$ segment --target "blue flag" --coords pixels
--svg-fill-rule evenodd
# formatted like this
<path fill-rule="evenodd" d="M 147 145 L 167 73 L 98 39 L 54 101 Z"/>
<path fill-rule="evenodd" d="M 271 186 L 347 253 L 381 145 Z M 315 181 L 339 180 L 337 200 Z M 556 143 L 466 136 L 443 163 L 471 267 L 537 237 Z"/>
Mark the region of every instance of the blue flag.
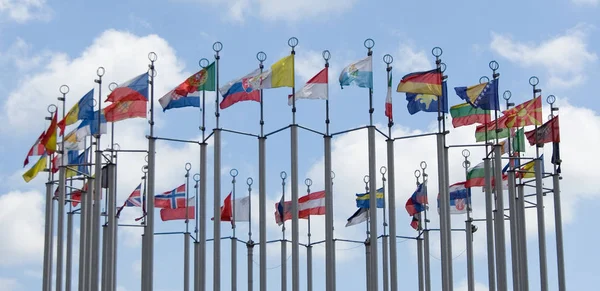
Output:
<path fill-rule="evenodd" d="M 370 199 L 370 195 L 367 191 L 367 193 L 360 193 L 356 194 L 356 206 L 359 208 L 370 208 L 370 204 L 369 203 Z M 383 188 L 379 188 L 376 192 L 376 196 L 377 208 L 384 208 L 385 203 L 384 198 L 384 193 Z"/>
<path fill-rule="evenodd" d="M 494 79 L 487 82 L 472 86 L 466 87 L 455 87 L 456 94 L 462 99 L 466 101 L 474 107 L 479 108 L 486 110 L 500 110 L 499 105 L 498 87 L 499 79 Z"/>
<path fill-rule="evenodd" d="M 442 84 L 442 96 L 431 95 L 429 94 L 424 94 L 406 93 L 406 100 L 408 101 L 407 108 L 410 114 L 413 115 L 419 111 L 428 112 L 438 112 L 438 106 L 441 106 L 440 110 L 444 113 L 448 113 L 447 83 L 444 81 Z"/>

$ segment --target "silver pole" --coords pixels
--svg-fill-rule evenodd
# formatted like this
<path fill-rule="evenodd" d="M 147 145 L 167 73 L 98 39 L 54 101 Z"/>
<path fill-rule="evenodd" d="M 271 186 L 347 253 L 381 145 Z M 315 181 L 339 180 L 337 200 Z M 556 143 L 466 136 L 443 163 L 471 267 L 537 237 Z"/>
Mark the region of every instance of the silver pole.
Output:
<path fill-rule="evenodd" d="M 475 291 L 474 265 L 473 248 L 473 229 L 471 213 L 472 210 L 470 194 L 470 189 L 468 189 L 467 200 L 467 219 L 465 222 L 466 244 L 467 260 L 467 281 L 468 291 Z M 470 163 L 468 159 L 470 155 L 470 151 L 467 149 L 462 150 L 462 154 L 465 159 L 463 163 L 463 166 L 465 170 L 465 177 L 468 177 L 468 170 L 470 166 Z"/>
<path fill-rule="evenodd" d="M 151 91 L 150 94 L 150 119 L 149 123 L 150 127 L 148 139 L 148 161 L 147 184 L 147 206 L 146 225 L 144 234 L 146 239 L 146 253 L 142 258 L 142 265 L 145 265 L 145 274 L 143 274 L 142 279 L 146 281 L 142 290 L 153 291 L 154 249 L 154 229 L 155 207 L 154 201 L 155 193 L 155 161 L 156 151 L 155 147 L 156 139 L 154 135 L 154 99 L 155 77 L 156 73 L 154 64 L 157 59 L 157 55 L 152 51 L 148 56 L 151 63 L 149 66 Z"/>
<path fill-rule="evenodd" d="M 336 259 L 335 239 L 333 239 L 333 243 L 331 248 L 333 249 L 333 253 L 332 254 L 333 258 L 332 259 L 334 264 L 333 271 L 333 290 L 335 291 L 337 287 L 336 286 L 337 278 L 335 265 Z M 333 195 L 333 188 L 334 184 L 333 179 L 335 179 L 335 172 L 331 171 L 331 192 Z"/>
<path fill-rule="evenodd" d="M 387 227 L 386 206 L 384 203 L 383 212 L 383 224 L 382 247 L 382 258 L 383 268 L 382 266 L 383 274 L 383 291 L 389 291 L 389 246 L 388 242 L 389 238 L 386 231 Z M 380 172 L 382 175 L 382 187 L 384 187 L 384 195 L 390 196 L 390 194 L 385 192 L 385 185 L 386 179 L 385 175 L 388 169 L 384 166 L 380 167 Z"/>
<path fill-rule="evenodd" d="M 559 291 L 565 291 L 566 289 L 565 267 L 564 256 L 563 238 L 562 221 L 562 216 L 560 194 L 560 177 L 555 165 L 554 167 L 553 182 L 554 205 L 555 217 L 556 240 L 558 272 L 559 286 Z"/>
<path fill-rule="evenodd" d="M 69 205 L 69 212 L 67 212 L 67 223 L 66 256 L 65 282 L 65 291 L 71 291 L 72 287 L 72 271 L 73 249 L 73 216 L 72 201 Z M 71 190 L 72 188 L 72 179 L 69 184 Z M 72 193 L 72 190 L 68 191 Z"/>
<path fill-rule="evenodd" d="M 252 240 L 252 189 L 251 187 L 253 183 L 253 179 L 249 177 L 247 179 L 249 203 L 249 217 L 248 240 L 246 244 L 247 248 L 247 269 L 248 273 L 247 277 L 248 281 L 248 285 L 247 290 L 252 291 L 253 289 L 253 251 L 254 243 Z"/>
<path fill-rule="evenodd" d="M 118 218 L 116 214 L 117 192 L 117 153 L 114 153 L 114 163 L 112 167 L 111 180 L 112 180 L 111 185 L 114 192 L 113 199 L 113 203 L 109 205 L 109 213 L 111 220 L 109 223 L 112 221 L 111 228 L 111 258 L 109 266 L 110 266 L 110 283 L 111 291 L 117 290 L 117 253 L 118 231 Z"/>
<path fill-rule="evenodd" d="M 195 187 L 196 205 L 196 228 L 195 230 L 196 234 L 196 238 L 194 242 L 194 274 L 193 278 L 194 282 L 194 290 L 199 291 L 201 282 L 199 274 L 200 270 L 200 251 L 199 226 L 198 222 L 200 218 L 200 215 L 198 215 L 199 208 L 201 207 L 199 203 L 199 188 L 200 174 L 198 173 L 193 176 L 195 183 L 194 189 Z"/>
<path fill-rule="evenodd" d="M 43 272 L 43 291 L 51 291 L 52 279 L 52 269 L 53 247 L 53 217 L 54 219 L 53 210 L 53 184 L 50 180 L 50 173 L 49 176 L 49 180 L 46 184 L 46 191 L 45 214 L 45 226 L 44 249 Z"/>
<path fill-rule="evenodd" d="M 199 201 L 199 231 L 198 235 L 199 249 L 198 257 L 199 263 L 199 270 L 196 274 L 199 284 L 196 288 L 198 291 L 202 291 L 206 290 L 206 241 L 207 231 L 206 220 L 207 206 L 206 202 L 207 190 L 207 143 L 203 142 L 200 146 L 200 160 Z"/>
<path fill-rule="evenodd" d="M 254 245 L 252 241 L 250 241 L 246 244 L 247 248 L 247 258 L 248 278 L 248 291 L 252 291 L 253 289 L 253 249 Z"/>
<path fill-rule="evenodd" d="M 185 166 L 186 172 L 185 176 L 186 180 L 185 188 L 186 190 L 185 205 L 185 221 L 184 244 L 184 274 L 183 279 L 184 291 L 189 291 L 190 287 L 190 282 L 189 278 L 190 270 L 190 243 L 189 220 L 189 213 L 188 209 L 189 193 L 189 172 L 191 169 L 191 164 L 186 162 Z"/>
<path fill-rule="evenodd" d="M 94 80 L 99 85 L 98 106 L 98 131 L 95 136 L 96 141 L 95 164 L 95 176 L 94 183 L 95 183 L 93 195 L 92 195 L 94 204 L 93 207 L 91 251 L 92 251 L 90 264 L 91 268 L 91 285 L 89 291 L 98 290 L 99 286 L 99 278 L 100 272 L 99 268 L 100 258 L 100 228 L 101 212 L 102 174 L 102 167 L 103 159 L 100 141 L 101 141 L 101 137 L 100 130 L 101 126 L 102 102 L 102 95 L 101 91 L 102 87 L 102 77 L 104 74 L 104 68 L 99 67 L 97 71 L 98 79 Z"/>
<path fill-rule="evenodd" d="M 87 236 L 85 250 L 85 280 L 86 285 L 82 287 L 84 291 L 90 290 L 92 282 L 92 264 L 91 266 L 92 258 L 92 251 L 91 249 L 94 236 L 93 231 L 93 194 L 95 190 L 95 181 L 93 177 L 88 180 L 88 191 L 87 195 L 89 195 L 87 201 L 86 210 L 87 208 L 86 226 Z M 91 136 L 90 139 L 94 139 Z"/>
<path fill-rule="evenodd" d="M 370 241 L 370 237 L 368 236 L 364 243 L 365 247 L 366 275 L 366 281 L 367 289 L 365 290 L 370 290 L 369 288 L 372 284 L 371 282 L 373 279 L 371 275 L 372 270 L 370 265 L 371 263 L 371 258 Z"/>
<path fill-rule="evenodd" d="M 491 169 L 490 160 L 487 156 L 484 160 L 485 186 L 486 221 L 487 245 L 488 271 L 488 276 L 489 290 L 492 291 L 496 290 L 496 282 L 495 261 L 494 250 L 495 252 L 494 243 L 494 230 L 493 197 L 491 183 Z M 488 152 L 486 149 L 486 155 Z"/>
<path fill-rule="evenodd" d="M 427 215 L 429 210 L 429 205 L 425 205 L 425 208 L 423 212 L 423 217 L 419 217 L 420 219 L 420 224 L 423 228 L 424 250 L 424 271 L 425 291 L 431 291 L 431 280 L 430 245 L 428 224 L 429 220 Z M 427 165 L 425 161 L 420 162 L 421 171 L 422 171 L 424 187 L 427 187 L 428 175 L 426 172 Z M 418 177 L 416 178 L 418 183 Z"/>
<path fill-rule="evenodd" d="M 372 278 L 369 290 L 373 291 L 378 290 L 378 248 L 377 241 L 378 237 L 377 233 L 377 203 L 376 192 L 377 188 L 376 183 L 376 158 L 375 135 L 375 127 L 373 124 L 373 114 L 374 110 L 373 105 L 373 90 L 369 87 L 369 116 L 370 120 L 368 130 L 368 149 L 369 163 L 368 170 L 370 191 L 369 192 L 370 197 L 369 201 L 370 213 L 370 250 L 371 254 L 370 259 L 370 276 Z M 364 44 L 368 51 L 366 55 L 371 56 L 373 52 L 372 49 L 374 46 L 374 41 L 370 39 L 366 39 Z"/>
<path fill-rule="evenodd" d="M 214 223 L 213 228 L 213 291 L 220 291 L 221 281 L 221 268 L 220 264 L 221 256 L 221 228 L 220 211 L 221 189 L 221 131 L 219 123 L 219 119 L 220 115 L 219 110 L 219 91 L 215 90 L 215 101 L 216 105 L 215 110 L 216 123 L 214 131 L 214 175 L 213 186 L 214 190 L 213 203 Z M 222 44 L 219 42 L 213 43 L 213 49 L 215 52 L 216 74 L 216 87 L 219 88 L 219 63 L 220 57 L 219 53 L 222 48 Z"/>
<path fill-rule="evenodd" d="M 520 274 L 521 290 L 528 291 L 529 289 L 528 263 L 527 252 L 526 222 L 525 209 L 525 203 L 524 186 L 521 182 L 517 186 L 517 195 L 518 193 L 517 208 L 518 218 L 517 223 L 518 233 L 517 237 L 519 240 L 519 248 L 520 258 L 519 268 Z"/>
<path fill-rule="evenodd" d="M 87 272 L 86 269 L 86 249 L 88 237 L 87 232 L 87 220 L 89 211 L 87 207 L 88 203 L 87 201 L 89 196 L 87 192 L 84 193 L 82 192 L 80 204 L 80 228 L 79 249 L 78 272 L 78 291 L 84 291 L 87 284 L 85 281 Z M 85 186 L 86 181 L 82 182 Z M 90 190 L 88 187 L 88 192 Z"/>
<path fill-rule="evenodd" d="M 295 119 L 295 114 L 296 110 L 295 103 L 295 88 L 292 87 L 293 104 L 292 105 L 292 124 L 290 128 L 291 140 L 291 202 L 292 222 L 291 221 L 292 235 L 292 291 L 300 291 L 300 272 L 299 265 L 300 261 L 299 252 L 299 217 L 298 200 L 299 196 L 298 181 L 298 128 Z M 290 54 L 295 55 L 295 47 L 298 43 L 297 39 L 293 37 L 288 40 L 288 43 L 292 49 Z"/>
<path fill-rule="evenodd" d="M 108 241 L 109 237 L 108 232 L 108 226 L 106 220 L 102 225 L 101 224 L 102 236 L 102 244 L 101 267 L 101 275 L 100 290 L 103 291 L 108 291 L 108 280 L 107 276 L 108 272 L 107 273 L 108 255 L 107 257 L 108 251 Z"/>
<path fill-rule="evenodd" d="M 500 153 L 501 146 L 497 143 L 494 147 L 494 169 L 495 167 L 494 176 L 495 183 L 494 186 L 494 191 L 496 195 L 495 230 L 496 248 L 496 259 L 497 273 L 498 291 L 507 291 L 507 278 L 506 257 L 505 234 L 504 211 L 504 197 L 502 181 L 502 168 L 501 151 Z"/>
<path fill-rule="evenodd" d="M 282 220 L 282 229 L 281 252 L 281 291 L 287 291 L 287 243 L 285 235 L 285 220 Z M 285 198 L 285 179 L 287 178 L 287 174 L 283 171 L 279 174 L 282 180 L 282 194 Z M 285 211 L 285 205 L 284 207 L 284 213 Z M 285 219 L 285 214 L 284 217 Z"/>
<path fill-rule="evenodd" d="M 420 291 L 424 291 L 425 289 L 424 283 L 423 260 L 423 239 L 419 237 L 418 236 L 416 240 L 417 244 L 417 248 L 418 264 L 418 290 Z"/>
<path fill-rule="evenodd" d="M 147 235 L 145 235 L 146 231 L 147 220 L 147 203 L 148 199 L 147 192 L 147 173 L 148 169 L 147 165 L 142 166 L 142 171 L 145 175 L 142 177 L 143 185 L 143 189 L 141 194 L 142 198 L 142 212 L 143 218 L 141 224 L 143 227 L 143 232 L 141 236 L 142 237 L 141 256 L 141 272 L 140 276 L 141 280 L 141 290 L 145 290 L 144 289 L 148 281 L 143 277 L 147 272 L 147 266 L 145 263 L 145 259 L 144 257 L 147 253 Z M 149 155 L 146 155 L 145 160 L 147 161 Z"/>
<path fill-rule="evenodd" d="M 306 244 L 307 251 L 306 249 L 307 255 L 307 291 L 312 291 L 313 287 L 313 283 L 312 260 L 312 255 L 311 232 L 311 219 L 310 214 L 307 219 L 308 230 L 307 235 L 307 246 Z M 308 178 L 304 180 L 307 187 L 307 195 L 311 193 L 310 190 L 310 186 L 312 186 L 312 179 Z"/>
<path fill-rule="evenodd" d="M 63 289 L 63 269 L 64 249 L 63 245 L 64 241 L 64 225 L 65 207 L 64 209 L 66 192 L 65 184 L 66 180 L 66 169 L 65 160 L 66 154 L 64 150 L 64 136 L 60 145 L 59 152 L 61 155 L 61 165 L 59 168 L 59 174 L 58 189 L 59 195 L 58 200 L 57 223 L 57 245 L 56 268 L 56 290 L 59 291 Z M 66 94 L 69 91 L 65 84 L 59 89 L 63 96 L 57 99 L 62 102 L 62 119 L 65 119 L 66 104 L 65 106 Z"/>
<path fill-rule="evenodd" d="M 398 290 L 398 281 L 397 258 L 397 244 L 396 217 L 395 192 L 394 147 L 394 141 L 391 137 L 391 126 L 389 127 L 390 137 L 386 142 L 387 144 L 387 167 L 389 172 L 388 177 L 388 188 L 387 195 L 389 211 L 389 231 L 390 243 L 390 258 L 391 290 L 396 291 Z"/>
<path fill-rule="evenodd" d="M 237 246 L 236 231 L 235 233 L 236 227 L 235 206 L 236 194 L 236 190 L 235 186 L 236 182 L 236 176 L 238 175 L 238 171 L 235 169 L 230 170 L 230 174 L 232 177 L 232 210 L 231 224 L 232 228 L 232 237 L 230 238 L 231 244 L 231 291 L 237 291 Z"/>
<path fill-rule="evenodd" d="M 514 169 L 511 165 L 511 168 L 508 172 L 508 186 L 510 218 L 511 251 L 512 277 L 513 275 L 513 290 L 521 290 L 520 271 L 520 261 L 519 263 L 520 248 L 518 236 L 517 223 L 517 202 L 515 192 L 515 176 Z"/>
<path fill-rule="evenodd" d="M 259 155 L 259 264 L 259 277 L 260 291 L 267 291 L 267 275 L 266 271 L 267 267 L 266 224 L 266 158 L 266 138 L 264 134 L 263 105 L 263 91 L 260 89 L 260 134 L 258 139 Z M 256 57 L 259 62 L 260 71 L 262 72 L 264 67 L 263 64 L 267 57 L 266 53 L 262 52 L 257 53 Z"/>
<path fill-rule="evenodd" d="M 334 216 L 333 209 L 332 176 L 331 137 L 329 130 L 330 119 L 329 118 L 329 100 L 325 100 L 326 106 L 326 117 L 325 121 L 326 127 L 326 133 L 324 137 L 324 186 L 326 195 L 325 196 L 325 225 L 326 263 L 326 291 L 335 291 L 335 258 L 334 225 L 333 220 Z M 325 68 L 329 68 L 330 51 L 326 50 L 322 54 L 325 61 Z M 327 91 L 329 94 L 329 88 L 327 82 Z"/>
<path fill-rule="evenodd" d="M 450 224 L 449 207 L 440 207 L 440 229 L 441 227 L 440 235 L 441 243 L 442 265 L 442 286 L 444 291 L 451 291 L 453 287 L 451 274 L 452 266 L 452 258 Z M 448 186 L 446 172 L 445 141 L 445 134 L 440 132 L 437 136 L 438 164 L 438 172 L 440 200 L 440 205 L 449 205 L 449 201 Z"/>

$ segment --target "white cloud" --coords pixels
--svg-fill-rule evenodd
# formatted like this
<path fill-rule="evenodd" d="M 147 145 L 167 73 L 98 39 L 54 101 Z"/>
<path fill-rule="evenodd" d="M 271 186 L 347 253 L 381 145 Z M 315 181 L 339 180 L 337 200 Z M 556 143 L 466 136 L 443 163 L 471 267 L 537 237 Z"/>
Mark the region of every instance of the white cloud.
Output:
<path fill-rule="evenodd" d="M 468 287 L 468 283 L 466 279 L 462 281 L 454 290 L 459 291 L 465 291 L 469 290 Z M 487 286 L 479 282 L 475 282 L 474 290 L 479 291 L 485 291 L 489 290 Z"/>
<path fill-rule="evenodd" d="M 430 57 L 426 51 L 416 49 L 412 42 L 404 42 L 406 43 L 401 43 L 394 57 L 394 61 L 392 64 L 398 71 L 407 73 L 416 71 L 420 71 L 429 70 L 434 68 Z"/>
<path fill-rule="evenodd" d="M 586 5 L 595 6 L 599 4 L 600 2 L 599 0 L 570 0 L 574 3 L 578 5 Z"/>
<path fill-rule="evenodd" d="M 21 286 L 17 281 L 16 279 L 12 278 L 4 278 L 0 277 L 0 285 L 3 291 L 14 291 L 21 290 Z"/>
<path fill-rule="evenodd" d="M 28 43 L 21 38 L 17 38 L 13 44 L 4 52 L 0 52 L 0 62 L 9 62 L 14 64 L 16 68 L 22 71 L 25 71 L 38 66 L 44 57 L 49 57 L 48 52 L 41 52 L 32 56 L 32 45 Z"/>
<path fill-rule="evenodd" d="M 578 25 L 573 28 L 568 30 L 563 34 L 557 35 L 539 43 L 516 41 L 509 35 L 492 32 L 492 40 L 489 47 L 496 53 L 514 63 L 526 68 L 540 68 L 547 72 L 549 80 L 549 86 L 554 87 L 572 87 L 586 82 L 586 70 L 592 64 L 596 62 L 598 58 L 596 54 L 588 48 L 587 36 L 590 28 L 584 25 Z"/>
<path fill-rule="evenodd" d="M 13 191 L 0 196 L 0 231 L 3 235 L 3 239 L 0 242 L 0 265 L 6 266 L 19 265 L 33 263 L 40 263 L 43 253 L 44 237 L 43 230 L 44 226 L 43 201 L 42 195 L 36 191 L 25 192 Z"/>
<path fill-rule="evenodd" d="M 23 23 L 33 19 L 37 19 L 44 20 L 48 19 L 51 15 L 51 10 L 46 4 L 46 0 L 0 0 L 0 14 L 7 14 L 10 19 L 19 23 Z"/>

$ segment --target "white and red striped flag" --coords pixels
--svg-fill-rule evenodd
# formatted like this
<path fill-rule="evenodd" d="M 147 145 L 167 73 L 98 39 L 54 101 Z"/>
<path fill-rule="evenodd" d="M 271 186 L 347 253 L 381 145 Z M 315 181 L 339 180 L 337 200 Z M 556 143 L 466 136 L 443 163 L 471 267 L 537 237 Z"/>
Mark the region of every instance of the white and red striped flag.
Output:
<path fill-rule="evenodd" d="M 303 196 L 298 199 L 299 218 L 303 219 L 307 219 L 311 215 L 325 215 L 325 191 L 319 191 Z M 292 201 L 285 201 L 283 209 L 284 213 L 284 221 L 292 219 L 291 206 Z M 276 211 L 275 214 L 276 221 L 278 225 L 281 225 L 282 223 L 279 212 L 279 202 L 275 204 Z"/>
<path fill-rule="evenodd" d="M 301 99 L 328 99 L 328 67 L 326 67 L 323 69 L 308 81 L 304 87 L 295 93 L 296 100 Z M 292 105 L 293 100 L 293 96 L 289 94 L 288 99 L 288 105 Z"/>
<path fill-rule="evenodd" d="M 29 162 L 29 157 L 32 156 L 40 156 L 44 154 L 45 150 L 45 148 L 41 141 L 44 137 L 44 131 L 36 141 L 29 151 L 26 158 L 24 162 L 24 168 Z"/>
<path fill-rule="evenodd" d="M 390 75 L 388 80 L 388 84 L 386 100 L 385 107 L 385 115 L 390 119 L 388 120 L 393 121 L 392 99 L 392 73 L 390 70 Z"/>

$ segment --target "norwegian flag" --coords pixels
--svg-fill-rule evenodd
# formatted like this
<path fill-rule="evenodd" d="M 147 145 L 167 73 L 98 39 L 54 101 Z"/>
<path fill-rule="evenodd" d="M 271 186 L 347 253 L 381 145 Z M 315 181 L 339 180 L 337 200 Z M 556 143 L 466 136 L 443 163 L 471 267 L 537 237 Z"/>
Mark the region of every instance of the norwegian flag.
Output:
<path fill-rule="evenodd" d="M 165 192 L 159 195 L 156 195 L 154 200 L 155 208 L 169 208 L 173 209 L 177 208 L 186 207 L 186 187 L 184 183 L 178 187 L 170 191 Z"/>

